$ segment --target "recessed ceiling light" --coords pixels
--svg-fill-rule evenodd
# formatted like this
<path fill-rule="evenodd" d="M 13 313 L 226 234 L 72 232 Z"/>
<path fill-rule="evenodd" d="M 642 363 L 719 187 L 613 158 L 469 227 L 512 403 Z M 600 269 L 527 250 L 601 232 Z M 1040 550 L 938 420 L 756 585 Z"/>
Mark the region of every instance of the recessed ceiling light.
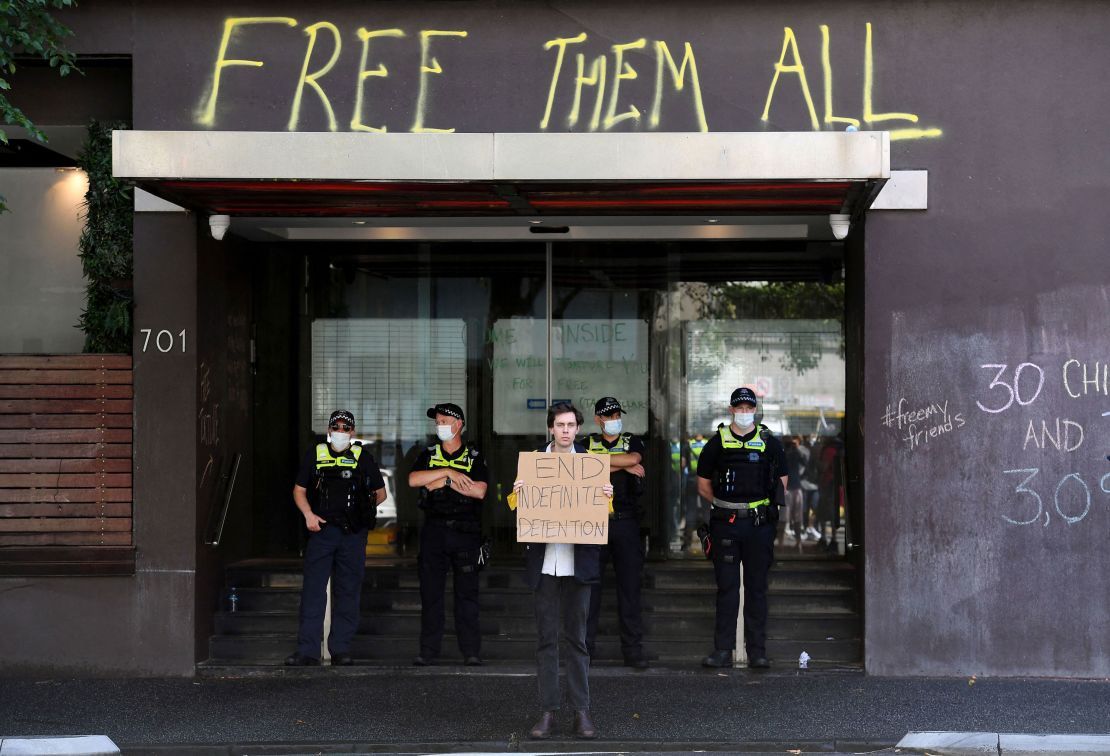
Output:
<path fill-rule="evenodd" d="M 718 223 L 720 219 L 713 218 L 709 218 L 705 220 L 708 223 Z"/>
<path fill-rule="evenodd" d="M 365 225 L 367 221 L 361 220 L 357 221 L 353 221 L 354 225 Z"/>
<path fill-rule="evenodd" d="M 542 224 L 542 220 L 530 220 L 529 223 L 533 225 L 538 225 Z"/>

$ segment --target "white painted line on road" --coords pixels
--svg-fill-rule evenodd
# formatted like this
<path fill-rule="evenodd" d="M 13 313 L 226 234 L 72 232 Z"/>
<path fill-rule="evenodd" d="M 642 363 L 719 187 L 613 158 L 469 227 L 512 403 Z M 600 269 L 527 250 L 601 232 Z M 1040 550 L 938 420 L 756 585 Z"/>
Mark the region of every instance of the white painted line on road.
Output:
<path fill-rule="evenodd" d="M 1000 733 L 999 738 L 1000 751 L 1003 756 L 1038 756 L 1049 753 L 1053 756 L 1078 756 L 1094 754 L 1110 754 L 1110 735 L 1082 734 L 1055 734 L 1035 735 L 1008 733 Z"/>
<path fill-rule="evenodd" d="M 998 755 L 999 738 L 998 733 L 972 732 L 916 731 L 908 733 L 895 748 L 912 752 L 933 754 L 939 756 L 974 756 L 984 754 Z"/>
<path fill-rule="evenodd" d="M 102 735 L 93 736 L 59 737 L 6 737 L 0 740 L 0 756 L 118 756 L 121 752 L 111 739 Z"/>
<path fill-rule="evenodd" d="M 968 732 L 916 731 L 908 733 L 897 745 L 896 749 L 913 753 L 926 753 L 938 756 L 981 756 L 985 754 L 997 754 L 1001 756 L 1089 756 L 1093 754 L 1110 754 L 1110 735 L 1096 734 L 1033 734 Z"/>

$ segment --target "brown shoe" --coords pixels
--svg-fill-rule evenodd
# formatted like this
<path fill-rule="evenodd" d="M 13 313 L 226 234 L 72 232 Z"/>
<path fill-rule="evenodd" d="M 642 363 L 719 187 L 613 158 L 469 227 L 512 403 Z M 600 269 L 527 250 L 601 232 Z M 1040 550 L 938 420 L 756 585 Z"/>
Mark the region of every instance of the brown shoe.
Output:
<path fill-rule="evenodd" d="M 546 739 L 550 738 L 553 732 L 555 724 L 555 711 L 544 711 L 539 719 L 529 732 L 529 737 L 533 739 Z"/>
<path fill-rule="evenodd" d="M 575 736 L 582 739 L 595 739 L 598 735 L 597 729 L 591 719 L 588 710 L 579 710 L 575 712 L 574 731 Z"/>

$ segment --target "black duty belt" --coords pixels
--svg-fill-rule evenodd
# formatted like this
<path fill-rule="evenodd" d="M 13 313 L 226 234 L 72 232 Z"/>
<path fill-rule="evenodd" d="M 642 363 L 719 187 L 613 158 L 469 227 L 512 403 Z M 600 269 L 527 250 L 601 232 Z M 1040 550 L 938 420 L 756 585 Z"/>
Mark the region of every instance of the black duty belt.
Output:
<path fill-rule="evenodd" d="M 639 511 L 634 509 L 628 510 L 616 510 L 609 514 L 609 519 L 616 520 L 632 519 L 641 517 Z"/>
<path fill-rule="evenodd" d="M 459 532 L 468 533 L 481 533 L 481 523 L 471 520 L 450 519 L 438 518 L 427 518 L 427 524 L 434 524 L 444 526 Z"/>
<path fill-rule="evenodd" d="M 711 520 L 717 520 L 745 519 L 755 516 L 757 509 L 765 511 L 767 504 L 756 508 L 736 509 L 728 509 L 716 506 L 713 506 L 711 512 Z"/>

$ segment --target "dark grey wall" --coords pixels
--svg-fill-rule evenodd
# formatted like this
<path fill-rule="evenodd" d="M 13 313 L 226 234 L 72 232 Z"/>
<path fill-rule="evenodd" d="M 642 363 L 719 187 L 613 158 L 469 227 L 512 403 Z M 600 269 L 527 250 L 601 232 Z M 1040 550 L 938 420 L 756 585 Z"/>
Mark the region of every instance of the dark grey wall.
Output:
<path fill-rule="evenodd" d="M 931 208 L 925 213 L 874 213 L 868 220 L 863 266 L 853 263 L 855 286 L 863 281 L 863 489 L 866 495 L 866 662 L 871 673 L 1106 676 L 1110 669 L 1105 633 L 1109 574 L 1105 535 L 1110 516 L 1106 390 L 1063 383 L 1069 359 L 1101 370 L 1110 361 L 1106 205 L 1110 192 L 1104 40 L 1110 36 L 1110 9 L 1102 2 L 904 2 L 660 3 L 441 3 L 299 4 L 237 3 L 236 14 L 290 15 L 298 27 L 255 27 L 235 38 L 230 57 L 264 59 L 263 68 L 227 68 L 211 125 L 202 122 L 225 15 L 222 2 L 195 3 L 185 15 L 171 4 L 107 3 L 72 16 L 75 26 L 101 30 L 113 47 L 129 43 L 135 60 L 135 127 L 283 130 L 289 120 L 309 24 L 326 19 L 339 27 L 345 48 L 324 83 L 341 129 L 349 128 L 355 94 L 359 26 L 405 29 L 405 40 L 375 40 L 368 67 L 384 62 L 391 76 L 367 80 L 364 122 L 406 132 L 416 120 L 420 29 L 468 30 L 467 39 L 435 38 L 432 51 L 445 73 L 428 77 L 426 125 L 469 131 L 537 131 L 544 113 L 555 55 L 543 42 L 587 31 L 590 56 L 644 36 L 647 50 L 628 54 L 640 78 L 622 83 L 617 113 L 634 104 L 645 117 L 616 124 L 615 129 L 645 128 L 655 91 L 653 40 L 664 39 L 677 57 L 688 40 L 695 50 L 707 122 L 713 131 L 806 130 L 812 127 L 796 73 L 781 74 L 768 122 L 760 119 L 788 26 L 793 30 L 818 118 L 825 114 L 821 24 L 828 25 L 835 116 L 863 117 L 865 23 L 873 24 L 873 110 L 912 113 L 917 119 L 872 120 L 871 127 L 929 129 L 932 137 L 893 142 L 892 167 L 929 170 Z M 595 95 L 587 88 L 580 123 L 568 125 L 574 59 L 568 55 L 553 101 L 551 129 L 587 130 Z M 665 89 L 660 130 L 697 129 L 689 83 L 682 94 Z M 915 423 L 914 432 L 940 425 L 945 431 L 910 442 L 895 413 L 938 405 L 948 412 Z M 1055 420 L 1085 437 L 1072 451 L 1040 448 L 1042 421 L 1055 431 Z M 171 538 L 173 518 L 193 515 L 195 503 L 178 501 L 172 517 L 139 541 L 142 552 Z M 305 89 L 298 127 L 327 129 L 320 99 Z M 176 449 L 155 442 L 142 459 L 178 464 Z M 137 386 L 160 410 L 166 406 L 160 379 Z M 1007 398 L 1016 367 L 1024 363 L 1016 403 L 994 414 Z M 195 427 L 196 398 L 180 413 L 180 428 Z M 321 34 L 312 69 L 327 60 L 330 38 Z M 158 297 L 174 284 L 150 280 L 146 295 Z M 136 485 L 155 485 L 137 458 Z M 97 36 L 78 34 L 76 45 L 95 51 Z M 195 470 L 192 436 L 180 470 Z M 180 244 L 175 227 L 160 244 Z M 183 373 L 193 391 L 194 363 Z M 139 591 L 118 600 L 133 607 Z M 120 24 L 105 23 L 118 10 Z"/>
<path fill-rule="evenodd" d="M 207 659 L 213 613 L 226 598 L 222 577 L 223 567 L 230 562 L 252 555 L 252 476 L 251 387 L 251 282 L 249 261 L 250 245 L 229 237 L 220 243 L 212 239 L 206 228 L 201 228 L 197 242 L 197 358 L 196 467 L 195 471 L 197 512 L 195 539 L 197 568 L 195 652 L 198 660 Z M 224 528 L 217 547 L 206 545 L 228 494 L 236 454 L 242 458 L 228 505 Z"/>
<path fill-rule="evenodd" d="M 0 614 L 4 619 L 4 632 L 0 633 L 0 666 L 7 672 L 121 673 L 151 675 L 191 675 L 194 662 L 194 611 L 196 555 L 193 535 L 197 511 L 194 492 L 196 445 L 196 352 L 190 345 L 183 354 L 176 335 L 184 328 L 189 339 L 196 329 L 196 243 L 193 219 L 183 214 L 144 214 L 136 217 L 134 282 L 136 291 L 134 357 L 134 543 L 136 547 L 136 573 L 133 577 L 13 579 L 0 581 Z M 162 354 L 156 346 L 158 330 L 174 333 L 177 346 Z M 147 343 L 144 328 L 154 329 Z"/>
<path fill-rule="evenodd" d="M 1105 61 L 1100 45 L 1110 31 L 1110 9 L 1099 3 L 976 3 L 956 27 L 946 13 L 906 13 L 900 25 L 921 30 L 936 45 L 930 78 L 943 89 L 945 137 L 907 157 L 896 152 L 895 165 L 930 168 L 930 210 L 924 213 L 872 214 L 867 226 L 866 313 L 867 668 L 874 673 L 1106 676 L 1110 671 L 1109 625 L 1110 555 L 1105 539 L 1110 522 L 1110 419 L 1107 386 L 1076 386 L 1082 370 L 1069 369 L 1072 397 L 1064 383 L 1064 368 L 1070 358 L 1103 370 L 1110 358 L 1110 287 L 1105 210 L 1110 191 L 1107 133 L 1090 125 L 1106 120 L 1108 104 L 1097 92 Z M 947 403 L 948 426 L 943 414 L 915 423 L 914 432 L 940 426 L 948 431 L 916 444 L 896 409 L 901 398 L 906 411 Z M 1044 422 L 1055 436 L 1057 421 L 1072 430 L 1071 443 L 1041 448 Z M 1016 400 L 1005 411 L 1016 372 L 1023 362 Z"/>

